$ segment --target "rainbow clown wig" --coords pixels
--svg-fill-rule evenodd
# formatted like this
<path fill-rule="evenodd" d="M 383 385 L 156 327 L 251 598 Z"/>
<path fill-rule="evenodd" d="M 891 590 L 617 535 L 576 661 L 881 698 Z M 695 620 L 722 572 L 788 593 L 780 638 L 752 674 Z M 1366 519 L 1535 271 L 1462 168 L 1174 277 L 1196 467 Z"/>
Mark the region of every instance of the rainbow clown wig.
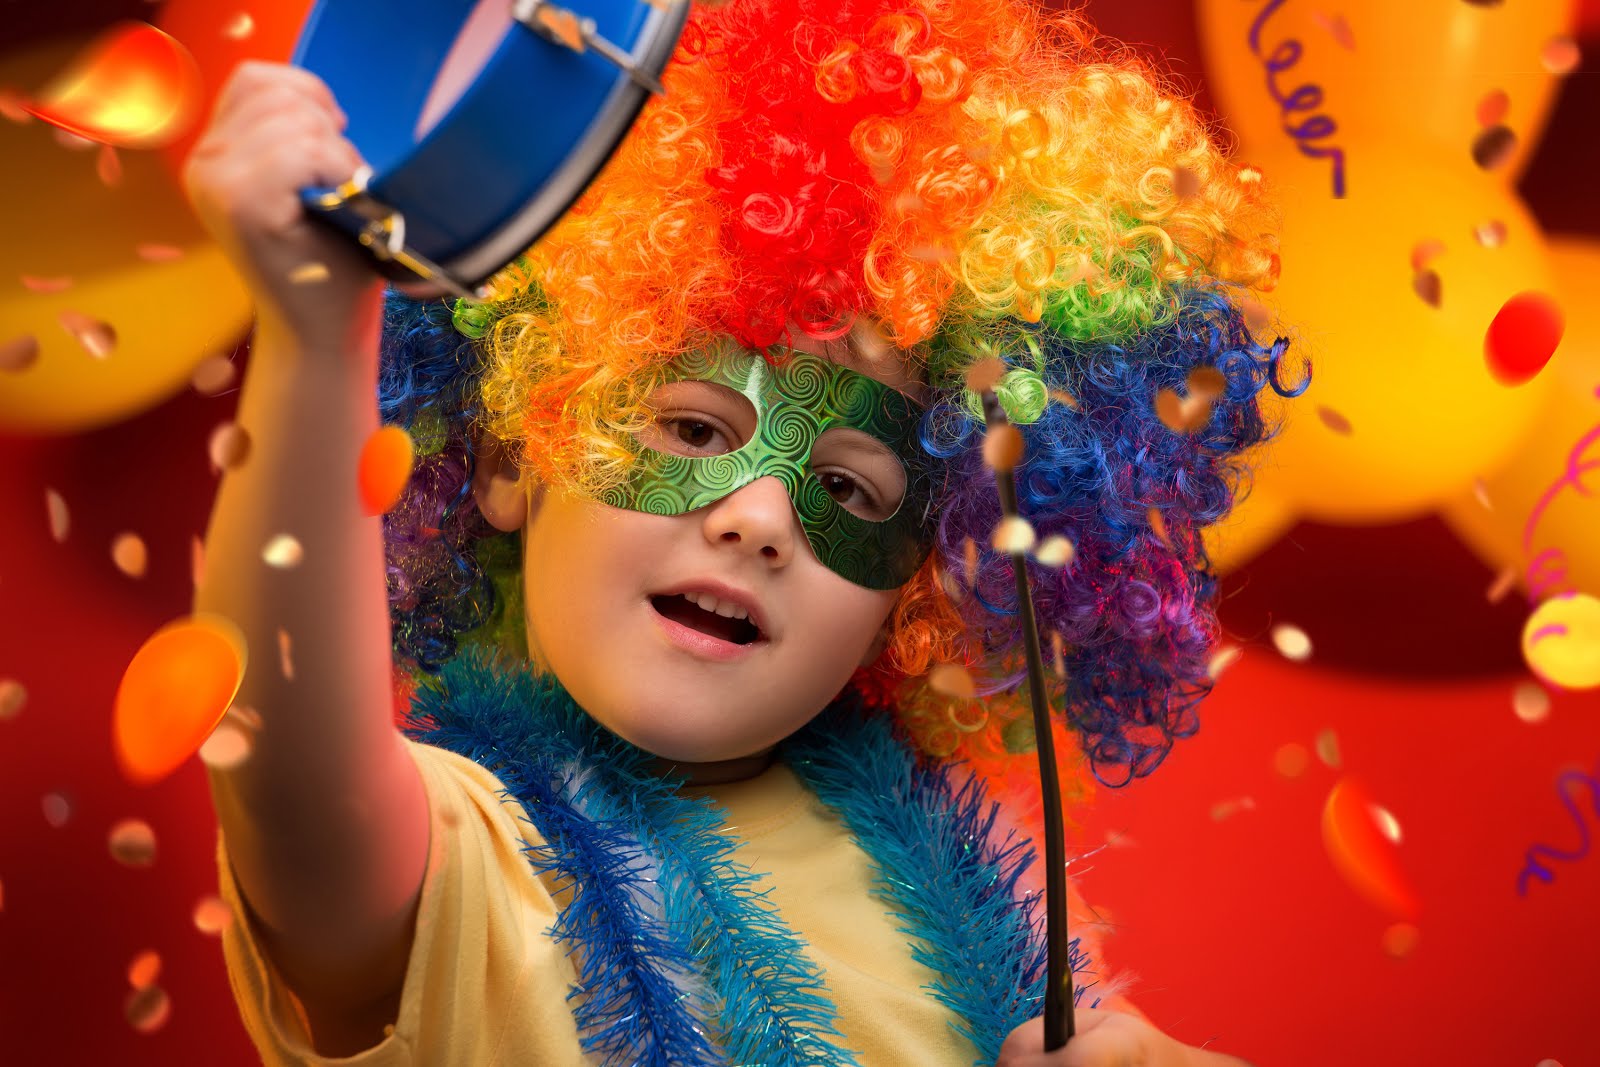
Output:
<path fill-rule="evenodd" d="M 1229 512 L 1244 482 L 1238 455 L 1268 435 L 1257 398 L 1266 387 L 1293 396 L 1279 376 L 1287 342 L 1257 343 L 1241 313 L 1251 290 L 1271 288 L 1279 265 L 1258 175 L 1226 161 L 1189 103 L 1165 90 L 1137 59 L 1105 49 L 1079 17 L 1012 0 L 739 0 L 695 9 L 664 80 L 669 93 L 650 102 L 608 168 L 555 230 L 493 281 L 487 303 L 390 301 L 381 377 L 382 419 L 411 428 L 420 458 L 407 498 L 384 520 L 396 654 L 411 672 L 434 672 L 465 643 L 493 643 L 525 654 L 516 537 L 496 532 L 472 506 L 473 440 L 487 433 L 512 444 L 524 471 L 548 486 L 595 495 L 624 481 L 641 449 L 628 430 L 645 423 L 648 372 L 727 336 L 769 361 L 791 330 L 822 340 L 846 337 L 925 372 L 932 394 L 920 441 L 942 470 L 935 549 L 902 593 L 885 653 L 851 680 L 872 707 L 892 708 L 924 753 L 964 760 L 1009 792 L 1033 777 L 1025 666 L 1010 558 L 989 547 L 1001 513 L 993 476 L 980 457 L 985 423 L 965 372 L 992 358 L 1010 368 L 997 389 L 1027 448 L 1016 474 L 1019 510 L 1041 538 L 1059 533 L 1076 547 L 1069 566 L 1029 565 L 1041 635 L 1062 649 L 1065 668 L 1049 697 L 1066 724 L 1057 747 L 1111 785 L 1150 773 L 1179 738 L 1193 734 L 1216 637 L 1215 585 L 1199 532 Z M 1180 433 L 1157 416 L 1158 393 L 1179 393 L 1199 367 L 1222 387 L 1204 426 Z M 966 666 L 984 700 L 952 700 L 928 686 L 929 670 L 946 662 Z"/>

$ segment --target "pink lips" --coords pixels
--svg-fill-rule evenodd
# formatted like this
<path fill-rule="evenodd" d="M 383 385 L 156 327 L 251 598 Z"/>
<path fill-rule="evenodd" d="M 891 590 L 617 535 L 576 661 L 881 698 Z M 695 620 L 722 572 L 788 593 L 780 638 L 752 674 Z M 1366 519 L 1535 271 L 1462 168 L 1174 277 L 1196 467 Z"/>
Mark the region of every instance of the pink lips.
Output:
<path fill-rule="evenodd" d="M 662 630 L 671 642 L 688 652 L 702 658 L 719 662 L 728 662 L 740 660 L 768 642 L 764 636 L 753 642 L 742 645 L 727 641 L 684 625 L 661 615 L 646 601 Z"/>

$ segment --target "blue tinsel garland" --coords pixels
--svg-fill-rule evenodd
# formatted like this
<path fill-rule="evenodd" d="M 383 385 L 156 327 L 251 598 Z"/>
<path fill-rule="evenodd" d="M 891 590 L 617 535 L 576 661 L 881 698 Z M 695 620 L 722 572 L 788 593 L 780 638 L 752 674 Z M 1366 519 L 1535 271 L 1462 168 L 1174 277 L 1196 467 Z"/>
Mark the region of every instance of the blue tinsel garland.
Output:
<path fill-rule="evenodd" d="M 679 779 L 663 779 L 648 770 L 653 757 L 605 730 L 577 706 L 556 680 L 470 647 L 417 692 L 405 730 L 412 739 L 455 752 L 491 770 L 527 811 L 546 843 L 524 848 L 536 873 L 553 872 L 574 891 L 551 933 L 573 944 L 581 984 L 570 993 L 583 1048 L 606 1064 L 825 1067 L 857 1063 L 854 1055 L 825 1039 L 840 1036 L 820 971 L 802 951 L 804 943 L 754 889 L 755 874 L 731 859 L 735 841 L 721 833 L 724 812 L 712 800 L 678 795 Z M 948 767 L 921 760 L 896 736 L 886 715 L 863 709 L 849 690 L 780 747 L 780 755 L 853 834 L 879 877 L 874 893 L 894 907 L 914 958 L 937 974 L 930 993 L 954 1011 L 956 1028 L 980 1050 L 979 1064 L 992 1064 L 1007 1033 L 1042 1012 L 1046 951 L 1037 897 L 1017 901 L 1017 878 L 1035 860 L 1031 844 L 1023 839 L 992 840 L 997 810 L 975 778 L 954 787 Z M 1090 965 L 1074 940 L 1070 963 L 1075 974 Z"/>

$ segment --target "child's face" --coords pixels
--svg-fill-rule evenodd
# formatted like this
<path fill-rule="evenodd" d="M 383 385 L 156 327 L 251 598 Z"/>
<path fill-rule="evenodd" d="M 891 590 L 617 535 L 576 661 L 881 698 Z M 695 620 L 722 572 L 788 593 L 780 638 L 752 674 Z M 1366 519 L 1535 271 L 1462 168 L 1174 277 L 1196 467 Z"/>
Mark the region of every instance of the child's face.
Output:
<path fill-rule="evenodd" d="M 531 656 L 542 668 L 552 671 L 580 705 L 621 738 L 679 765 L 721 763 L 758 754 L 806 724 L 841 690 L 857 667 L 872 661 L 881 649 L 882 631 L 900 593 L 857 585 L 824 566 L 813 552 L 783 483 L 765 476 L 696 511 L 665 516 L 611 507 L 586 498 L 516 488 L 503 472 L 479 481 L 478 498 L 485 515 L 501 529 L 523 529 L 526 620 Z M 750 644 L 700 649 L 656 609 L 663 594 L 710 582 L 738 593 L 755 608 L 763 636 Z M 794 347 L 834 360 L 919 398 L 920 388 L 897 358 L 867 362 L 840 341 L 826 346 L 806 340 Z"/>

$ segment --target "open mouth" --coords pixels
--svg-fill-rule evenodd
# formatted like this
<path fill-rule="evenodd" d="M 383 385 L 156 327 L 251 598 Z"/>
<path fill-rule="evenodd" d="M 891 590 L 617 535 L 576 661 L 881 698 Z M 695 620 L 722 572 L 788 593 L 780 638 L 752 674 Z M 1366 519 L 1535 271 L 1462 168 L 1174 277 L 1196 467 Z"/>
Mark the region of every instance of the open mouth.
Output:
<path fill-rule="evenodd" d="M 681 595 L 658 595 L 650 598 L 653 608 L 664 617 L 690 628 L 736 645 L 748 645 L 762 638 L 762 632 L 747 619 L 740 619 L 722 616 L 702 608 Z"/>

